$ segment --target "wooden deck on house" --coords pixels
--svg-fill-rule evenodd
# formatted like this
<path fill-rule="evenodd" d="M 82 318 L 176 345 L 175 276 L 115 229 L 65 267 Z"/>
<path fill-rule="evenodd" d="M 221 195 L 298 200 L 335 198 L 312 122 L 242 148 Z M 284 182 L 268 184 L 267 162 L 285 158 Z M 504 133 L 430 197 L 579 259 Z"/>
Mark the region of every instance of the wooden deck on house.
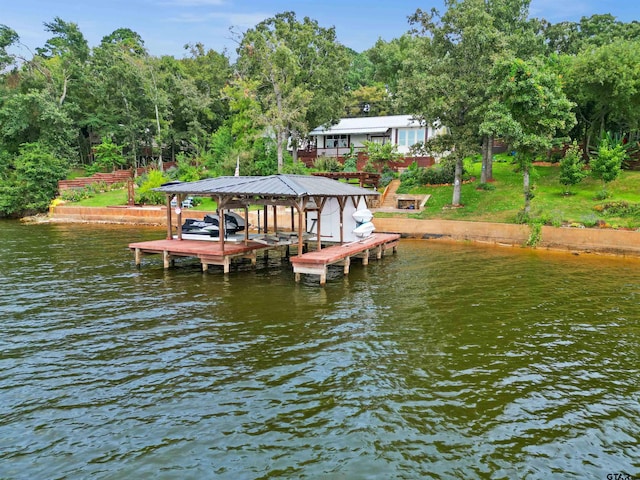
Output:
<path fill-rule="evenodd" d="M 351 258 L 362 258 L 363 265 L 367 265 L 370 257 L 374 254 L 377 259 L 381 259 L 385 251 L 391 249 L 395 254 L 401 234 L 390 234 L 376 233 L 362 240 L 323 248 L 319 250 L 313 251 L 297 256 L 291 257 L 290 261 L 293 265 L 296 281 L 300 281 L 301 274 L 319 275 L 321 285 L 326 284 L 327 269 L 329 265 L 341 263 L 344 267 L 344 275 L 348 274 L 351 261 Z"/>

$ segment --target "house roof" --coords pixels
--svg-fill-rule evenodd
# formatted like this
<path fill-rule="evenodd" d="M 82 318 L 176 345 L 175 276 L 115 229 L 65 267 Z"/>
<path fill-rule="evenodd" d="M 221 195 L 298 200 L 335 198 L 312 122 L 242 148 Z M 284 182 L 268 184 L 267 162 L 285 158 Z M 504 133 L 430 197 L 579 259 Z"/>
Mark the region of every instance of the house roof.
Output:
<path fill-rule="evenodd" d="M 310 136 L 341 134 L 355 134 L 359 133 L 364 134 L 383 133 L 392 128 L 399 128 L 420 127 L 420 122 L 411 115 L 396 115 L 392 116 L 361 117 L 357 118 L 343 118 L 335 125 L 325 128 L 322 126 L 316 128 L 310 132 Z"/>
<path fill-rule="evenodd" d="M 319 176 L 293 175 L 278 174 L 269 176 L 225 176 L 190 182 L 170 183 L 154 189 L 168 194 L 219 195 L 241 197 L 300 198 L 313 196 L 320 197 L 344 197 L 377 196 L 378 192 Z"/>

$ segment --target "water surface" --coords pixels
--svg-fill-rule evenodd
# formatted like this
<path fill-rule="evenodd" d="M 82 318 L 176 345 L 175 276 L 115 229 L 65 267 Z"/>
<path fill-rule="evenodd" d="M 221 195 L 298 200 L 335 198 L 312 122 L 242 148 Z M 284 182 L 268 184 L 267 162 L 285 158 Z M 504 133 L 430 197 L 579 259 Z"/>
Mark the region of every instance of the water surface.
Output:
<path fill-rule="evenodd" d="M 101 225 L 26 225 L 5 221 L 0 222 L 0 279 L 5 291 L 0 297 L 0 479 L 102 479 L 143 478 L 180 479 L 347 478 L 351 479 L 478 478 L 605 478 L 614 472 L 640 476 L 640 312 L 640 262 L 632 259 L 555 254 L 542 251 L 402 240 L 398 253 L 364 267 L 355 261 L 347 278 L 339 267 L 331 271 L 324 289 L 313 276 L 296 285 L 290 265 L 276 258 L 234 267 L 227 277 L 216 266 L 203 273 L 195 260 L 179 259 L 177 268 L 165 271 L 159 256 L 144 257 L 141 270 L 136 268 L 127 243 L 164 237 L 163 230 Z"/>

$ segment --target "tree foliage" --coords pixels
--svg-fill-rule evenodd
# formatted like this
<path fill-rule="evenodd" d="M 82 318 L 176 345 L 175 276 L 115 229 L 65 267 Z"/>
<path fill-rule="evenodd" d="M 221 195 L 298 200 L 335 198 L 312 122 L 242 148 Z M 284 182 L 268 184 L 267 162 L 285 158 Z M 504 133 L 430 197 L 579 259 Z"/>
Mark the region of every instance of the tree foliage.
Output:
<path fill-rule="evenodd" d="M 605 132 L 626 133 L 628 142 L 635 144 L 640 136 L 640 23 L 619 21 L 607 13 L 556 24 L 529 17 L 529 0 L 445 0 L 443 12 L 418 10 L 410 17 L 412 30 L 390 41 L 380 40 L 362 53 L 342 47 L 333 28 L 324 28 L 310 18 L 297 19 L 293 12 L 280 13 L 252 27 L 238 40 L 237 59 L 233 65 L 226 54 L 207 49 L 200 43 L 185 45 L 186 58 L 150 55 L 140 34 L 127 28 L 117 28 L 91 48 L 77 24 L 56 17 L 42 26 L 49 39 L 28 58 L 14 52 L 21 47 L 19 34 L 8 25 L 0 25 L 0 172 L 3 182 L 0 215 L 14 214 L 24 204 L 22 186 L 37 156 L 43 165 L 80 166 L 90 169 L 110 168 L 94 149 L 105 138 L 121 149 L 124 166 L 145 166 L 167 157 L 198 173 L 232 174 L 238 160 L 244 175 L 302 169 L 295 163 L 297 148 L 311 129 L 336 122 L 340 117 L 413 113 L 426 124 L 445 125 L 448 134 L 422 145 L 422 153 L 450 152 L 455 170 L 453 204 L 461 204 L 462 157 L 483 151 L 483 181 L 490 180 L 491 139 L 501 135 L 516 148 L 524 169 L 535 155 L 542 155 L 551 138 L 571 125 L 561 93 L 571 100 L 578 122 L 569 134 L 587 151 Z M 591 161 L 617 164 L 619 152 L 602 144 L 603 152 Z M 47 203 L 38 199 L 28 203 L 43 208 Z M 577 163 L 571 163 L 572 175 L 580 172 Z"/>
<path fill-rule="evenodd" d="M 343 115 L 345 92 L 345 75 L 348 63 L 347 51 L 336 42 L 335 29 L 320 27 L 317 22 L 306 17 L 300 23 L 293 12 L 284 12 L 264 21 L 245 33 L 238 49 L 238 70 L 240 74 L 232 85 L 236 90 L 254 98 L 259 105 L 259 109 L 251 108 L 250 115 L 252 122 L 263 127 L 265 133 L 271 133 L 275 137 L 278 159 L 278 171 L 282 170 L 284 163 L 284 152 L 289 138 L 296 145 L 313 128 L 321 124 L 335 123 Z"/>
<path fill-rule="evenodd" d="M 585 162 L 583 158 L 582 150 L 575 140 L 573 142 L 567 149 L 560 163 L 560 175 L 559 180 L 561 184 L 565 186 L 565 193 L 570 193 L 570 188 L 575 185 L 581 182 L 588 174 L 585 168 Z"/>

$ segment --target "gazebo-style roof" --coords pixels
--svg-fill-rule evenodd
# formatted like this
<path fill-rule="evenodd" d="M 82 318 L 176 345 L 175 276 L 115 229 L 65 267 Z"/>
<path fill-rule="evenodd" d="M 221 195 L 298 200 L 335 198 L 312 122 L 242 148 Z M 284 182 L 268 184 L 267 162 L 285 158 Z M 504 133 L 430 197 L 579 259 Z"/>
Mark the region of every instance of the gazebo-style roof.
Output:
<path fill-rule="evenodd" d="M 191 182 L 171 182 L 155 189 L 167 194 L 167 208 L 168 238 L 171 238 L 171 222 L 170 201 L 175 194 L 178 198 L 178 206 L 185 195 L 208 196 L 216 198 L 219 213 L 222 217 L 224 210 L 232 208 L 244 208 L 246 213 L 250 205 L 261 205 L 286 206 L 295 208 L 298 214 L 298 230 L 299 252 L 302 252 L 302 229 L 304 212 L 312 210 L 318 211 L 318 223 L 321 218 L 320 213 L 328 199 L 335 198 L 340 206 L 341 220 L 346 202 L 350 199 L 355 207 L 363 197 L 379 196 L 378 192 L 319 176 L 278 174 L 269 176 L 225 176 Z M 224 222 L 220 222 L 220 242 L 224 245 Z M 181 238 L 181 213 L 178 213 L 178 238 Z M 248 240 L 248 228 L 245 232 L 245 240 Z M 320 249 L 320 235 L 318 235 L 318 249 Z"/>
<path fill-rule="evenodd" d="M 226 176 L 207 179 L 192 182 L 174 183 L 167 184 L 155 189 L 170 194 L 182 194 L 206 196 L 226 197 L 230 196 L 246 200 L 262 198 L 281 199 L 298 199 L 304 197 L 330 197 L 334 198 L 347 197 L 378 196 L 378 191 L 366 189 L 320 176 L 294 175 L 279 174 L 268 176 Z"/>

